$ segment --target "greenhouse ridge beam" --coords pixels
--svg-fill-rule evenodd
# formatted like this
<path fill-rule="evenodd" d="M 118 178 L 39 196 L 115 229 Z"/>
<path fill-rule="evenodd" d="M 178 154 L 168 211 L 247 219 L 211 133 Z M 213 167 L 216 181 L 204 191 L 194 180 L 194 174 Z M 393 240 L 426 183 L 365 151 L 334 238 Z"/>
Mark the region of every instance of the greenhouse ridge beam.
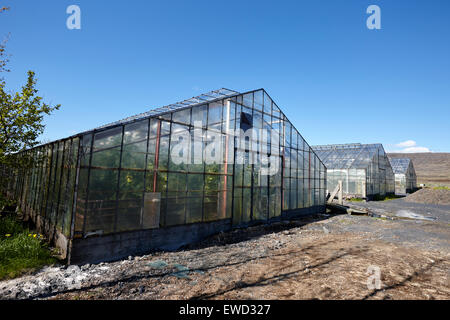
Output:
<path fill-rule="evenodd" d="M 333 144 L 323 145 L 319 145 L 311 146 L 315 149 L 320 150 L 324 150 L 343 149 L 349 149 L 360 148 L 366 146 L 370 146 L 381 145 L 381 143 L 366 144 L 356 143 L 350 143 L 348 144 Z"/>

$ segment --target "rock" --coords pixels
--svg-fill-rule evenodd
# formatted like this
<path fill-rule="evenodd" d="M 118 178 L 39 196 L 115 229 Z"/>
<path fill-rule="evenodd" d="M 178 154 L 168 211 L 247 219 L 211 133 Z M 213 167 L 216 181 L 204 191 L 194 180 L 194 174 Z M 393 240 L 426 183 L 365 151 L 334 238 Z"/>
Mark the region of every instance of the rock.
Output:
<path fill-rule="evenodd" d="M 139 289 L 139 294 L 143 294 L 145 291 L 145 287 L 144 286 L 140 286 Z"/>
<path fill-rule="evenodd" d="M 90 264 L 85 264 L 87 265 L 83 265 L 81 268 L 82 271 L 85 271 L 89 269 L 90 268 Z"/>
<path fill-rule="evenodd" d="M 132 256 L 128 256 L 128 260 L 130 261 L 134 258 Z"/>
<path fill-rule="evenodd" d="M 68 265 L 66 272 L 71 274 L 78 273 L 80 272 L 80 268 L 76 265 L 70 265 L 69 267 Z"/>

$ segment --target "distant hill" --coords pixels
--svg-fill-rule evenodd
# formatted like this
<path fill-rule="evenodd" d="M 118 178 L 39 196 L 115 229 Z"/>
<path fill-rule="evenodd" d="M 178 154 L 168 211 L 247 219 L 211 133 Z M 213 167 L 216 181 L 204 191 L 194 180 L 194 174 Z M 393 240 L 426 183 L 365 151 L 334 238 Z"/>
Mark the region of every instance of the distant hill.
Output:
<path fill-rule="evenodd" d="M 434 186 L 440 185 L 441 186 L 450 186 L 450 153 L 388 153 L 388 156 L 392 158 L 410 158 L 413 162 L 417 176 L 418 184 L 423 183 L 427 185 Z"/>

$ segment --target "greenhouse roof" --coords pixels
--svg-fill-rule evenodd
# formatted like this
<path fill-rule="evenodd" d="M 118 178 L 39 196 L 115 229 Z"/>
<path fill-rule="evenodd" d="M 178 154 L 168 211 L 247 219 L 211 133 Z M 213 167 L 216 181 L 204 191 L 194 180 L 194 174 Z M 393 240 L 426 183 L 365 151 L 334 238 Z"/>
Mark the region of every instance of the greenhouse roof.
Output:
<path fill-rule="evenodd" d="M 382 144 L 366 144 L 354 143 L 352 144 L 341 144 L 327 145 L 313 146 L 311 147 L 322 161 L 327 169 L 362 169 L 367 167 L 380 149 L 384 152 Z"/>
<path fill-rule="evenodd" d="M 199 104 L 210 102 L 214 100 L 221 99 L 232 96 L 240 94 L 239 92 L 224 88 L 219 89 L 211 91 L 192 98 L 168 105 L 154 109 L 132 116 L 98 127 L 92 130 L 97 130 L 113 126 L 122 124 L 128 122 L 154 116 L 184 108 L 190 107 Z"/>
<path fill-rule="evenodd" d="M 405 174 L 407 171 L 411 161 L 409 158 L 389 158 L 390 162 L 391 165 L 395 174 Z"/>

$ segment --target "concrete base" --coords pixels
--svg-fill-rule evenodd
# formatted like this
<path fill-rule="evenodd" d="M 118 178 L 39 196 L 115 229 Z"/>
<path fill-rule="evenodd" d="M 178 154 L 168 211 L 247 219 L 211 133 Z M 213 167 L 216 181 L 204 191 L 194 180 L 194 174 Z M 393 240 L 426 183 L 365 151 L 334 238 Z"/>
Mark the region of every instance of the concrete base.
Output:
<path fill-rule="evenodd" d="M 155 250 L 175 250 L 187 244 L 194 243 L 214 234 L 231 229 L 231 220 L 227 219 L 213 222 L 190 224 L 163 228 L 135 231 L 125 232 L 97 237 L 73 239 L 70 257 L 68 263 L 75 264 L 96 263 L 106 261 L 112 261 L 121 259 L 131 255 L 143 255 Z"/>
<path fill-rule="evenodd" d="M 95 237 L 81 238 L 75 238 L 70 240 L 50 224 L 48 220 L 43 218 L 36 212 L 29 207 L 22 207 L 22 211 L 26 220 L 32 220 L 36 226 L 38 232 L 44 234 L 54 245 L 60 249 L 61 254 L 61 258 L 67 258 L 67 264 L 76 264 L 97 263 L 107 261 L 115 261 L 130 256 L 147 254 L 156 250 L 175 250 L 185 245 L 197 242 L 220 232 L 225 232 L 235 228 L 243 228 L 255 225 L 268 224 L 278 221 L 287 220 L 294 220 L 309 215 L 326 212 L 326 205 L 283 211 L 281 216 L 275 217 L 269 220 L 257 221 L 253 221 L 244 225 L 232 225 L 232 219 L 226 219 L 212 222 L 189 224 L 170 227 L 131 231 Z"/>
<path fill-rule="evenodd" d="M 319 213 L 326 213 L 326 205 L 319 205 L 315 206 L 304 208 L 285 211 L 282 212 L 281 218 L 284 220 L 288 220 L 300 218 L 309 215 L 311 215 Z"/>
<path fill-rule="evenodd" d="M 309 215 L 326 212 L 326 206 L 322 205 L 288 211 L 284 211 L 280 217 L 276 217 L 268 221 L 264 221 L 254 222 L 248 225 L 232 226 L 231 219 L 227 219 L 213 222 L 183 225 L 163 228 L 124 232 L 120 233 L 96 237 L 86 238 L 77 238 L 72 240 L 71 245 L 71 253 L 67 263 L 71 264 L 78 264 L 95 263 L 107 261 L 115 261 L 130 256 L 147 254 L 156 250 L 165 250 L 169 251 L 178 249 L 182 246 L 200 241 L 211 235 L 237 228 L 247 227 L 251 225 L 266 224 L 275 221 L 295 219 Z"/>

